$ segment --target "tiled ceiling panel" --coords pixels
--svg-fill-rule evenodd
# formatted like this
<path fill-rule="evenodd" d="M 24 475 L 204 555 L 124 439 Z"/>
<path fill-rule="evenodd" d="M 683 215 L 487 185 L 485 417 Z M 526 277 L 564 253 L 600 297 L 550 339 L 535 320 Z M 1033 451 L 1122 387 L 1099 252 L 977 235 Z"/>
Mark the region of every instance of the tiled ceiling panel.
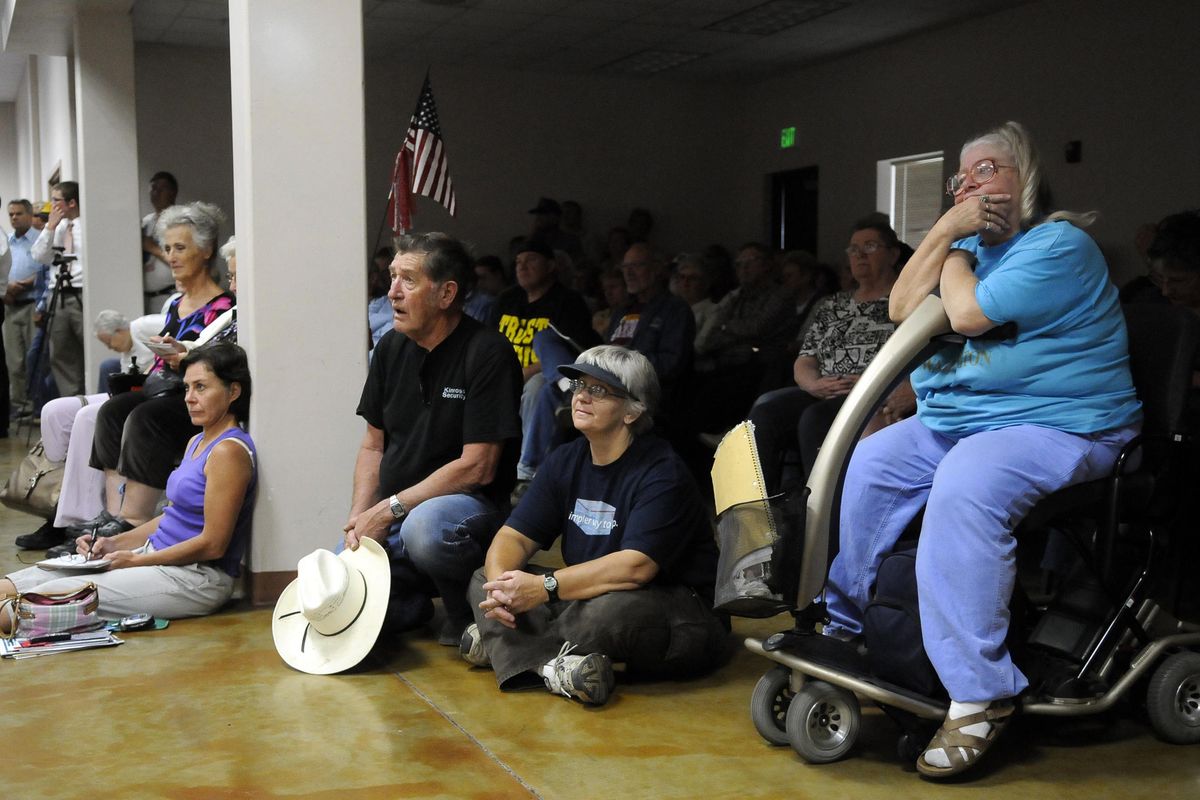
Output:
<path fill-rule="evenodd" d="M 642 56 L 643 67 L 631 73 L 658 77 L 755 76 L 836 56 L 994 10 L 991 0 L 363 0 L 367 58 L 395 55 L 428 63 L 469 63 L 482 66 L 579 73 L 611 70 L 612 64 L 648 51 L 672 55 Z M 136 0 L 133 11 L 135 37 L 138 41 L 179 43 L 207 47 L 228 46 L 226 0 Z M 761 20 L 774 20 L 764 31 Z"/>

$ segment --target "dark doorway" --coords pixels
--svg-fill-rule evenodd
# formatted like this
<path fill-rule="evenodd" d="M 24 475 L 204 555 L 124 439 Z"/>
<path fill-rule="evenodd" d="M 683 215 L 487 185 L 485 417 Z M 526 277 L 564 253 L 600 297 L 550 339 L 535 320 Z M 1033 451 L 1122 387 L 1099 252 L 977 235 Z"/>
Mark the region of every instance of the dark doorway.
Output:
<path fill-rule="evenodd" d="M 771 223 L 769 238 L 770 244 L 782 251 L 801 249 L 816 254 L 817 250 L 818 166 L 811 166 L 797 169 L 774 173 L 769 176 L 771 197 Z"/>

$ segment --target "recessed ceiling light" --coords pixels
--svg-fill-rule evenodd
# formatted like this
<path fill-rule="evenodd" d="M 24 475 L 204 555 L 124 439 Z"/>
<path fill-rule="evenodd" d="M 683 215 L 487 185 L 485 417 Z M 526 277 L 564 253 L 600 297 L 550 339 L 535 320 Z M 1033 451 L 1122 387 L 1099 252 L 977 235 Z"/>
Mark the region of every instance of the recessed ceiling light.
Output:
<path fill-rule="evenodd" d="M 850 6 L 850 0 L 769 0 L 760 5 L 718 21 L 706 26 L 706 30 L 752 35 L 767 36 Z"/>

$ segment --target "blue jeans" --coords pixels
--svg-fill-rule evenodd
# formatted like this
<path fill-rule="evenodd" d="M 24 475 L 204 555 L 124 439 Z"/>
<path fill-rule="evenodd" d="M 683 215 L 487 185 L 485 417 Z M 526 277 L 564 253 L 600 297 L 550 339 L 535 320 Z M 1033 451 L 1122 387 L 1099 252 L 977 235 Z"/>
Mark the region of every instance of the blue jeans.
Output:
<path fill-rule="evenodd" d="M 100 362 L 97 389 L 97 393 L 103 393 L 107 394 L 109 391 L 109 374 L 121 371 L 121 363 L 119 357 L 105 359 Z"/>
<path fill-rule="evenodd" d="M 839 552 L 830 569 L 827 596 L 832 632 L 861 634 L 863 613 L 880 563 L 921 507 L 926 507 L 917 554 L 917 579 L 924 647 L 951 699 L 961 702 L 983 702 L 1014 696 L 1027 686 L 1026 678 L 1013 663 L 1005 643 L 1009 622 L 1008 606 L 1016 576 L 1014 529 L 1038 500 L 1063 487 L 1108 475 L 1122 446 L 1135 435 L 1140 425 L 1083 436 L 1030 424 L 983 432 L 957 439 L 932 431 L 914 417 L 885 428 L 860 442 L 851 459 L 842 496 Z"/>
<path fill-rule="evenodd" d="M 542 367 L 543 382 L 534 397 L 526 419 L 523 397 L 522 421 L 523 433 L 521 454 L 517 470 L 519 480 L 530 480 L 555 443 L 555 411 L 563 402 L 566 395 L 556 384 L 562 376 L 558 371 L 559 366 L 573 363 L 577 354 L 568 343 L 552 331 L 546 329 L 535 334 L 532 345 Z"/>
<path fill-rule="evenodd" d="M 508 512 L 481 495 L 454 494 L 432 498 L 417 505 L 406 518 L 393 524 L 385 543 L 392 565 L 393 581 L 389 628 L 406 629 L 427 622 L 430 597 L 440 596 L 450 622 L 464 628 L 473 620 L 466 594 L 471 575 L 483 564 L 486 551 Z"/>

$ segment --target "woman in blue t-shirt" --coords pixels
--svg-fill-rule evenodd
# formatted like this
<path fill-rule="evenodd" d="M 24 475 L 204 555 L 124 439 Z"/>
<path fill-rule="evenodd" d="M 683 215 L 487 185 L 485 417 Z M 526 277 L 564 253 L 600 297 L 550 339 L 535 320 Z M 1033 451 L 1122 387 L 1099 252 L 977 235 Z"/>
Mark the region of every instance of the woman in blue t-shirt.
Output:
<path fill-rule="evenodd" d="M 988 748 L 1013 711 L 1012 699 L 1028 685 L 1005 646 L 1016 567 L 1013 528 L 1039 499 L 1063 487 L 1107 475 L 1123 445 L 1140 429 L 1141 411 L 1130 376 L 1125 323 L 1103 258 L 1094 241 L 1079 229 L 1095 216 L 1059 212 L 1046 216 L 1038 204 L 1041 187 L 1039 163 L 1027 130 L 1012 121 L 965 144 L 958 171 L 946 186 L 955 203 L 933 227 L 899 277 L 890 296 L 890 315 L 899 324 L 938 287 L 953 329 L 971 338 L 1010 323 L 1016 333 L 948 346 L 916 369 L 911 378 L 918 402 L 918 415 L 865 438 L 853 454 L 845 481 L 840 523 L 841 547 L 829 573 L 827 634 L 848 639 L 861 633 L 863 613 L 880 561 L 923 505 L 926 509 L 918 547 L 917 572 L 923 639 L 927 653 L 952 701 L 946 720 L 916 764 L 919 771 L 934 778 L 955 774 L 972 765 Z"/>
<path fill-rule="evenodd" d="M 666 677 L 693 674 L 712 666 L 720 656 L 727 627 L 711 610 L 717 555 L 711 527 L 698 491 L 685 465 L 665 441 L 649 433 L 660 392 L 654 368 L 642 353 L 607 344 L 587 350 L 559 372 L 570 380 L 572 421 L 583 436 L 551 452 L 507 522 L 496 535 L 470 587 L 476 622 L 464 632 L 460 652 L 471 664 L 493 666 L 499 687 L 506 690 L 544 683 L 549 690 L 590 705 L 605 704 L 613 688 L 612 661 L 624 662 L 630 672 Z M 560 539 L 564 568 L 555 571 L 526 569 L 531 556 Z"/>
<path fill-rule="evenodd" d="M 229 600 L 248 540 L 256 481 L 254 441 L 239 425 L 247 418 L 252 384 L 244 350 L 234 344 L 220 343 L 193 351 L 182 362 L 185 400 L 190 420 L 202 430 L 188 444 L 182 463 L 169 476 L 166 492 L 170 502 L 162 514 L 130 531 L 110 537 L 81 536 L 76 541 L 77 553 L 108 561 L 108 570 L 81 578 L 78 571 L 31 567 L 0 579 L 0 600 L 22 592 L 58 592 L 78 589 L 83 581 L 97 584 L 100 616 L 112 618 L 143 612 L 167 619 L 211 614 Z M 6 621 L 0 613 L 0 628 Z"/>

